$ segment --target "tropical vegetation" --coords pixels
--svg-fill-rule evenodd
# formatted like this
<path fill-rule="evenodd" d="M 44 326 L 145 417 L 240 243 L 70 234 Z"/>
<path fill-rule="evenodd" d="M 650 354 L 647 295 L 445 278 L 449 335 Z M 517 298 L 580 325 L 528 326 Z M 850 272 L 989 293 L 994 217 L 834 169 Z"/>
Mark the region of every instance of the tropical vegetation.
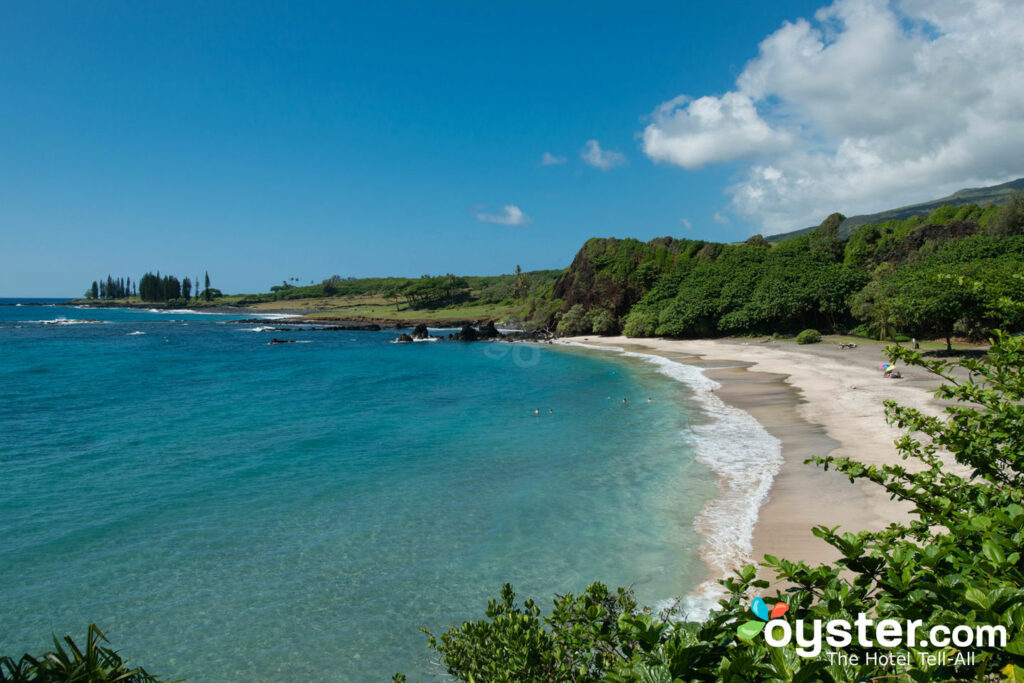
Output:
<path fill-rule="evenodd" d="M 807 329 L 891 339 L 915 337 L 944 339 L 949 347 L 954 335 L 978 340 L 994 327 L 1018 331 L 1022 321 L 1016 313 L 992 309 L 978 291 L 950 290 L 948 278 L 966 278 L 1002 295 L 1024 297 L 1024 284 L 1018 276 L 1024 257 L 1024 201 L 1018 193 L 1004 206 L 944 206 L 928 215 L 859 226 L 847 240 L 837 236 L 844 216 L 833 213 L 813 231 L 773 244 L 757 235 L 738 245 L 666 237 L 644 242 L 632 239 L 590 239 L 567 270 L 554 284 L 546 307 L 539 301 L 526 313 L 537 327 L 551 327 L 563 334 L 612 333 L 620 331 L 629 336 L 701 337 L 726 335 L 791 334 Z"/>

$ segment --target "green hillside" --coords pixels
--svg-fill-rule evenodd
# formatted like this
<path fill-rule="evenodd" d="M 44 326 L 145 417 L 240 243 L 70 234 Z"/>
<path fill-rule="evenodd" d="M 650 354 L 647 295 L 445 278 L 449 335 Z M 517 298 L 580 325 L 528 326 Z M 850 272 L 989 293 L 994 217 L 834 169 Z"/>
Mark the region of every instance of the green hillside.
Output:
<path fill-rule="evenodd" d="M 991 305 L 1001 297 L 1024 299 L 1024 195 L 1016 192 L 1004 206 L 971 204 L 943 205 L 929 214 L 860 225 L 845 239 L 839 230 L 848 220 L 835 213 L 811 231 L 774 244 L 757 235 L 738 245 L 661 237 L 646 243 L 633 239 L 589 239 L 565 273 L 556 279 L 545 304 L 535 302 L 528 314 L 533 325 L 567 335 L 622 332 L 628 336 L 697 337 L 756 334 L 792 334 L 808 329 L 892 338 L 899 334 L 945 339 L 948 346 L 953 335 L 981 339 L 994 327 L 1016 331 L 1024 327 L 1018 311 Z"/>
<path fill-rule="evenodd" d="M 988 187 L 963 189 L 943 198 L 893 209 L 873 214 L 865 214 L 846 218 L 839 227 L 838 236 L 844 239 L 849 237 L 859 226 L 870 223 L 882 223 L 892 220 L 901 220 L 916 216 L 926 216 L 942 206 L 960 206 L 968 204 L 976 204 L 980 206 L 1005 204 L 1014 192 L 1024 190 L 1024 177 L 1002 184 Z M 798 230 L 768 236 L 767 240 L 774 243 L 812 232 L 813 226 Z"/>

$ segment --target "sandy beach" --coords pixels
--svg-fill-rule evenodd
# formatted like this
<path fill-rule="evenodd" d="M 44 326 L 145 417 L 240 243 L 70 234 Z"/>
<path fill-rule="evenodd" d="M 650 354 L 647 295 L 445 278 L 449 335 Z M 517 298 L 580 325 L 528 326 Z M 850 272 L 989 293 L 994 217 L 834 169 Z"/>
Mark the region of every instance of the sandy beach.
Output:
<path fill-rule="evenodd" d="M 642 339 L 586 336 L 570 340 L 594 346 L 614 346 L 641 353 L 654 354 L 703 368 L 706 375 L 722 385 L 716 392 L 723 401 L 748 412 L 781 442 L 784 462 L 759 513 L 754 533 L 752 561 L 761 561 L 765 553 L 814 564 L 835 559 L 839 554 L 810 532 L 813 525 L 837 526 L 850 531 L 881 529 L 892 521 L 906 517 L 906 508 L 890 499 L 880 487 L 860 482 L 852 483 L 834 471 L 825 471 L 803 461 L 812 455 L 850 456 L 869 464 L 893 463 L 899 459 L 894 443 L 901 431 L 886 424 L 883 401 L 888 399 L 934 413 L 942 408 L 931 392 L 940 382 L 921 368 L 900 367 L 904 379 L 884 379 L 877 366 L 885 361 L 884 344 L 867 342 L 854 349 L 843 349 L 828 340 L 816 345 L 799 345 L 791 341 L 759 341 L 755 339 L 693 340 Z"/>

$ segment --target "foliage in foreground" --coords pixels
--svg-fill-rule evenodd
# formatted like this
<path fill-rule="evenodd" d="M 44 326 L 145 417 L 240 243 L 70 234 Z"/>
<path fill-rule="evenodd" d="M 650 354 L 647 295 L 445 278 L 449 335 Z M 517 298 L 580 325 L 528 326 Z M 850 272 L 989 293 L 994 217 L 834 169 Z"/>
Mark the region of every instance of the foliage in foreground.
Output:
<path fill-rule="evenodd" d="M 750 565 L 722 583 L 727 595 L 705 622 L 671 622 L 638 607 L 630 592 L 593 584 L 581 595 L 558 596 L 548 617 L 529 599 L 519 606 L 509 585 L 488 607 L 485 619 L 461 625 L 429 640 L 449 674 L 462 681 L 610 681 L 614 683 L 672 683 L 686 681 L 849 681 L 870 680 L 929 681 L 1024 680 L 1024 506 L 1024 339 L 998 333 L 987 357 L 955 361 L 925 360 L 915 351 L 890 346 L 890 358 L 925 368 L 945 380 L 935 394 L 951 404 L 938 417 L 887 401 L 888 420 L 906 431 L 897 444 L 904 463 L 873 467 L 848 458 L 814 458 L 817 465 L 838 470 L 851 479 L 874 483 L 913 508 L 910 520 L 876 532 L 840 533 L 837 528 L 816 527 L 812 532 L 842 553 L 838 562 L 818 566 L 767 556 L 764 564 L 787 588 L 766 602 L 786 601 L 790 623 L 843 618 L 852 622 L 861 611 L 875 619 L 922 620 L 925 626 L 1004 626 L 1009 638 L 1004 647 L 978 648 L 973 662 L 957 661 L 955 646 L 937 650 L 905 645 L 873 652 L 907 657 L 908 665 L 889 662 L 864 663 L 866 651 L 855 643 L 842 652 L 861 655 L 861 664 L 829 660 L 827 643 L 816 658 L 801 658 L 795 644 L 774 648 L 759 637 L 747 642 L 736 637 L 737 625 L 750 619 L 750 599 L 770 586 Z M 925 659 L 936 652 L 947 655 L 943 663 Z"/>
<path fill-rule="evenodd" d="M 150 674 L 141 668 L 130 668 L 116 651 L 101 644 L 109 642 L 96 625 L 92 624 L 88 629 L 84 652 L 69 635 L 65 635 L 63 645 L 54 634 L 53 639 L 54 649 L 37 657 L 26 654 L 16 661 L 10 657 L 0 658 L 0 683 L 159 683 L 164 680 Z"/>

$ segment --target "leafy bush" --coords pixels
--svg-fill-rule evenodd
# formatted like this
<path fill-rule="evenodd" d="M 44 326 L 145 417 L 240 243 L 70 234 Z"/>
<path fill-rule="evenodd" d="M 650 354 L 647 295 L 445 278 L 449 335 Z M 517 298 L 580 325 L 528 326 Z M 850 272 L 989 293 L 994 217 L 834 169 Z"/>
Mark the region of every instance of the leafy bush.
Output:
<path fill-rule="evenodd" d="M 618 326 L 613 314 L 606 310 L 602 309 L 595 309 L 589 312 L 589 318 L 591 321 L 591 326 L 593 334 L 608 335 L 615 334 L 618 330 Z"/>
<path fill-rule="evenodd" d="M 808 344 L 819 343 L 823 337 L 817 330 L 811 329 L 805 329 L 797 335 L 796 340 L 798 344 Z"/>
<path fill-rule="evenodd" d="M 623 334 L 629 337 L 648 337 L 654 335 L 657 324 L 657 317 L 656 313 L 640 307 L 634 307 L 632 311 L 625 317 L 623 327 Z"/>
<path fill-rule="evenodd" d="M 904 641 L 879 653 L 889 657 L 868 659 L 865 648 L 854 642 L 842 652 L 858 655 L 859 661 L 827 657 L 833 646 L 824 638 L 818 656 L 801 657 L 794 642 L 775 648 L 759 637 L 740 638 L 736 626 L 749 621 L 752 592 L 766 592 L 769 584 L 749 565 L 721 583 L 728 594 L 704 622 L 672 622 L 638 607 L 629 591 L 610 592 L 601 584 L 592 584 L 581 596 L 559 596 L 549 617 L 530 600 L 517 608 L 510 585 L 503 589 L 500 601 L 491 601 L 484 620 L 467 622 L 429 640 L 450 675 L 461 681 L 558 681 L 630 683 L 701 681 L 823 681 L 888 680 L 933 681 L 1024 680 L 1024 450 L 1024 339 L 997 332 L 988 356 L 956 361 L 926 360 L 917 352 L 890 345 L 889 358 L 924 368 L 947 381 L 934 393 L 947 405 L 941 418 L 886 401 L 887 420 L 907 431 L 896 446 L 913 468 L 901 464 L 867 465 L 850 458 L 814 457 L 815 464 L 879 486 L 911 508 L 910 520 L 894 522 L 880 532 L 838 533 L 837 528 L 816 527 L 812 532 L 840 552 L 840 560 L 815 567 L 766 555 L 764 565 L 786 589 L 767 598 L 768 603 L 787 602 L 790 620 L 823 621 L 865 613 L 875 620 L 920 621 L 922 634 L 934 626 L 1004 627 L 1008 640 L 973 649 L 974 659 L 954 659 L 964 649 L 950 646 L 929 647 Z M 957 468 L 950 467 L 945 452 L 955 459 Z"/>
<path fill-rule="evenodd" d="M 581 304 L 576 304 L 567 311 L 563 315 L 557 326 L 557 332 L 563 336 L 573 336 L 590 333 L 591 329 L 591 323 Z"/>
<path fill-rule="evenodd" d="M 0 658 L 0 683 L 159 683 L 162 679 L 148 673 L 143 668 L 130 668 L 117 652 L 100 644 L 108 641 L 97 625 L 93 624 L 88 627 L 84 653 L 69 635 L 64 635 L 64 645 L 53 635 L 54 650 L 36 657 L 25 653 L 18 662 L 10 657 Z"/>

